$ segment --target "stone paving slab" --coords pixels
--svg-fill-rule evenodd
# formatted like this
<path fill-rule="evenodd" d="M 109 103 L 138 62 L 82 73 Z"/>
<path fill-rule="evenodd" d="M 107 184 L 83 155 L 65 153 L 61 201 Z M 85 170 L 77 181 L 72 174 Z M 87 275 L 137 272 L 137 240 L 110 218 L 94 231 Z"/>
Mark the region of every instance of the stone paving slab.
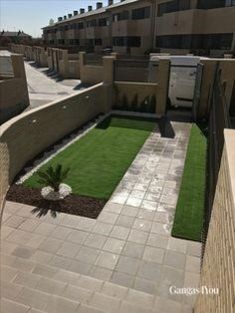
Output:
<path fill-rule="evenodd" d="M 162 138 L 158 131 L 152 133 L 119 184 L 113 195 L 96 220 L 59 213 L 55 219 L 48 214 L 40 219 L 31 214 L 32 207 L 7 201 L 4 211 L 2 229 L 2 262 L 3 280 L 5 292 L 3 296 L 7 299 L 2 307 L 19 306 L 23 313 L 26 306 L 45 312 L 60 312 L 63 307 L 69 312 L 109 312 L 111 306 L 114 312 L 190 312 L 195 298 L 169 294 L 170 285 L 178 287 L 197 287 L 200 267 L 200 243 L 173 238 L 170 234 L 183 170 L 190 128 L 189 124 L 173 123 L 175 138 Z"/>

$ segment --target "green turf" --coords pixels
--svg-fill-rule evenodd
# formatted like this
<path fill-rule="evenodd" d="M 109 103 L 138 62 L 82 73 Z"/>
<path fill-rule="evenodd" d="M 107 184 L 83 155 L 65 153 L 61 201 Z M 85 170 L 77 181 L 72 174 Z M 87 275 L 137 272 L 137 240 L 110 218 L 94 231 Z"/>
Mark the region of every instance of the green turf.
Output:
<path fill-rule="evenodd" d="M 172 236 L 197 241 L 201 241 L 201 237 L 203 218 L 205 191 L 206 169 L 206 158 L 207 142 L 206 138 L 198 126 L 195 123 L 192 127 L 189 142 L 183 176 L 175 216 L 172 232 Z"/>
<path fill-rule="evenodd" d="M 70 167 L 70 172 L 65 182 L 71 186 L 74 194 L 95 197 L 101 199 L 108 199 L 134 159 L 136 155 L 153 129 L 155 124 L 154 120 L 145 120 L 136 118 L 114 117 L 110 117 L 101 123 L 78 141 L 60 153 L 43 166 L 40 170 L 44 170 L 51 165 L 62 164 L 65 168 Z M 39 188 L 38 177 L 37 172 L 23 183 L 25 186 Z"/>

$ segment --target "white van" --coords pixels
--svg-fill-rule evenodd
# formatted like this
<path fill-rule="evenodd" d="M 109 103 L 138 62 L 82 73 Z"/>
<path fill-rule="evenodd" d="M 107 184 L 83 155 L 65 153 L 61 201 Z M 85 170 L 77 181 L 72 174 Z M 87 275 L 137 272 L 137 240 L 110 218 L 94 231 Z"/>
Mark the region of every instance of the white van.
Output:
<path fill-rule="evenodd" d="M 171 65 L 169 87 L 169 104 L 174 107 L 183 107 L 190 108 L 192 107 L 194 94 L 196 76 L 197 72 L 197 66 L 200 62 L 200 60 L 205 58 L 194 56 L 173 56 L 165 55 L 167 56 L 162 56 L 151 54 L 150 57 L 150 80 L 151 78 L 151 72 L 155 69 L 154 65 L 159 62 L 160 59 L 167 59 L 171 61 Z"/>

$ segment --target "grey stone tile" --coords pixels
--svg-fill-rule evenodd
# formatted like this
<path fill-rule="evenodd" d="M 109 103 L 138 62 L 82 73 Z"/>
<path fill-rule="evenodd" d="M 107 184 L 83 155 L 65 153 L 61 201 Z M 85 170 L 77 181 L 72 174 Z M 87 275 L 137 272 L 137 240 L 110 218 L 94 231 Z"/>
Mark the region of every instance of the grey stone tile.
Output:
<path fill-rule="evenodd" d="M 0 309 L 1 309 L 1 313 L 25 313 L 29 312 L 30 307 L 16 302 L 8 299 L 1 298 Z"/>
<path fill-rule="evenodd" d="M 176 267 L 178 269 L 182 269 L 182 271 L 185 267 L 186 258 L 185 254 L 177 252 L 170 250 L 166 250 L 166 252 L 164 260 L 164 264 L 165 264 L 172 267 Z"/>
<path fill-rule="evenodd" d="M 194 273 L 199 273 L 200 271 L 200 259 L 199 257 L 187 256 L 186 257 L 186 271 Z"/>
<path fill-rule="evenodd" d="M 168 242 L 168 246 L 167 248 L 174 251 L 179 252 L 186 253 L 187 249 L 187 244 L 189 243 L 185 240 L 180 239 L 176 238 L 170 237 Z"/>
<path fill-rule="evenodd" d="M 115 254 L 107 252 L 101 252 L 96 262 L 96 265 L 102 267 L 112 270 L 114 269 L 117 263 L 119 256 Z"/>
<path fill-rule="evenodd" d="M 124 205 L 121 212 L 121 215 L 124 215 L 134 217 L 138 214 L 138 210 L 140 209 L 137 208 L 132 206 Z"/>
<path fill-rule="evenodd" d="M 112 276 L 110 280 L 112 282 L 119 285 L 129 287 L 131 288 L 133 286 L 134 280 L 134 276 L 126 274 L 126 273 L 114 271 Z"/>
<path fill-rule="evenodd" d="M 136 243 L 145 244 L 147 240 L 148 234 L 148 233 L 141 231 L 133 229 L 132 229 L 128 238 L 128 241 L 131 241 Z"/>
<path fill-rule="evenodd" d="M 102 311 L 93 307 L 93 306 L 88 305 L 84 304 L 81 304 L 78 309 L 77 313 L 102 313 L 104 312 L 102 309 Z"/>
<path fill-rule="evenodd" d="M 24 287 L 20 293 L 16 298 L 16 301 L 24 304 L 25 305 L 31 306 L 35 308 L 36 309 L 43 310 L 49 301 L 50 298 L 48 294 L 41 292 L 37 290 L 32 289 L 25 287 Z"/>
<path fill-rule="evenodd" d="M 106 269 L 108 268 L 104 268 L 97 266 L 93 266 L 90 273 L 91 276 L 96 278 L 99 279 L 106 281 L 109 281 L 111 277 L 112 273 L 112 270 Z"/>
<path fill-rule="evenodd" d="M 68 269 L 68 270 L 73 272 L 78 273 L 85 275 L 89 275 L 89 274 L 91 270 L 92 266 L 93 265 L 86 263 L 80 261 L 72 260 L 72 261 Z"/>
<path fill-rule="evenodd" d="M 161 264 L 163 262 L 164 254 L 165 250 L 164 249 L 152 247 L 146 246 L 144 252 L 143 259 L 147 261 L 154 262 Z"/>
<path fill-rule="evenodd" d="M 66 284 L 66 283 L 61 282 L 50 279 L 43 277 L 38 281 L 38 282 L 36 286 L 36 290 L 37 289 L 46 293 L 54 294 L 58 295 L 62 295 L 64 290 L 65 290 Z"/>
<path fill-rule="evenodd" d="M 40 279 L 40 276 L 32 273 L 23 272 L 19 272 L 18 274 L 13 281 L 14 284 L 16 284 L 31 288 L 35 288 Z"/>
<path fill-rule="evenodd" d="M 138 216 L 136 216 L 140 219 L 151 221 L 152 221 L 154 217 L 155 211 L 148 210 L 144 209 L 140 209 L 138 213 Z"/>
<path fill-rule="evenodd" d="M 146 293 L 156 295 L 157 293 L 157 284 L 155 282 L 151 281 L 141 278 L 137 277 L 135 280 L 133 288 L 137 290 L 139 290 Z"/>
<path fill-rule="evenodd" d="M 116 223 L 117 226 L 121 226 L 129 228 L 133 227 L 132 226 L 134 221 L 134 217 L 127 216 L 123 215 L 120 215 L 117 220 Z"/>
<path fill-rule="evenodd" d="M 76 313 L 77 310 L 79 305 L 79 302 L 75 302 L 58 296 L 51 296 L 49 301 L 46 307 L 46 311 L 50 312 L 51 313 L 65 313 L 63 312 L 70 313 Z"/>
<path fill-rule="evenodd" d="M 121 204 L 109 202 L 105 205 L 104 210 L 104 211 L 113 213 L 118 214 L 121 212 L 123 206 Z"/>
<path fill-rule="evenodd" d="M 74 286 L 68 285 L 64 291 L 63 293 L 63 297 L 67 298 L 71 300 L 78 301 L 83 303 L 88 304 L 92 296 L 93 291 L 88 290 L 80 287 L 76 287 Z"/>
<path fill-rule="evenodd" d="M 137 271 L 140 264 L 140 260 L 131 257 L 125 256 L 120 256 L 120 257 L 116 266 L 115 269 L 116 270 L 120 272 L 123 272 L 131 275 L 135 275 Z"/>
<path fill-rule="evenodd" d="M 183 286 L 184 280 L 184 271 L 171 267 L 164 265 L 162 268 L 162 277 L 161 284 L 167 284 L 177 286 Z"/>
<path fill-rule="evenodd" d="M 72 229 L 67 227 L 61 226 L 56 226 L 56 228 L 52 231 L 51 236 L 58 239 L 65 240 L 66 240 L 66 239 L 70 233 L 71 233 Z"/>
<path fill-rule="evenodd" d="M 25 246 L 18 246 L 12 253 L 12 255 L 26 259 L 28 259 L 34 254 L 35 250 L 29 247 Z"/>
<path fill-rule="evenodd" d="M 46 223 L 42 222 L 44 223 L 42 223 L 37 227 L 36 228 L 34 231 L 36 233 L 46 236 L 51 234 L 52 232 L 56 227 L 57 226 L 52 224 Z"/>
<path fill-rule="evenodd" d="M 120 305 L 120 299 L 119 299 L 105 295 L 101 293 L 95 293 L 92 298 L 90 302 L 91 305 L 98 308 L 99 309 L 107 311 L 107 309 L 110 313 L 116 311 Z"/>
<path fill-rule="evenodd" d="M 124 299 L 126 297 L 128 290 L 128 288 L 123 286 L 120 286 L 116 284 L 114 284 L 110 282 L 106 281 L 104 284 L 102 289 L 101 292 L 112 297 L 118 298 L 120 299 Z"/>
<path fill-rule="evenodd" d="M 142 205 L 141 203 L 141 208 L 152 211 L 156 211 L 157 209 L 157 202 L 147 200 L 143 200 Z"/>
<path fill-rule="evenodd" d="M 44 251 L 36 250 L 34 254 L 32 255 L 31 260 L 39 263 L 44 263 L 46 264 L 52 259 L 53 255 L 54 254 L 49 253 Z"/>
<path fill-rule="evenodd" d="M 13 228 L 15 228 L 15 229 L 19 227 L 20 225 L 24 223 L 26 219 L 23 217 L 15 215 L 14 217 L 14 215 L 9 218 L 8 219 L 5 223 L 6 226 Z"/>
<path fill-rule="evenodd" d="M 115 224 L 116 221 L 119 215 L 113 213 L 107 212 L 103 210 L 98 217 L 98 221 L 111 224 Z"/>
<path fill-rule="evenodd" d="M 133 303 L 137 306 L 145 308 L 152 308 L 154 304 L 154 296 L 137 290 L 129 289 L 128 294 L 125 300 L 129 302 Z"/>
<path fill-rule="evenodd" d="M 152 246 L 157 248 L 161 248 L 166 249 L 168 244 L 168 239 L 169 237 L 156 234 L 152 233 L 151 232 L 148 238 L 147 245 Z"/>
<path fill-rule="evenodd" d="M 62 245 L 63 241 L 53 238 L 47 237 L 49 238 L 47 238 L 40 244 L 39 249 L 46 252 L 51 253 L 55 253 L 59 250 Z"/>
<path fill-rule="evenodd" d="M 85 245 L 93 248 L 100 249 L 102 248 L 107 239 L 108 238 L 102 235 L 94 234 L 90 234 L 86 240 L 84 244 Z"/>
<path fill-rule="evenodd" d="M 92 277 L 81 275 L 80 274 L 79 280 L 77 286 L 90 290 L 95 291 L 100 291 L 102 289 L 103 283 L 103 282 L 98 279 Z"/>
<path fill-rule="evenodd" d="M 74 243 L 83 244 L 86 239 L 87 238 L 89 233 L 82 231 L 77 230 L 73 230 L 69 235 L 67 239 L 67 240 L 72 242 Z"/>
<path fill-rule="evenodd" d="M 137 208 L 140 207 L 141 203 L 142 203 L 142 199 L 133 197 L 134 196 L 129 196 L 126 202 L 126 204 L 130 206 L 137 207 Z"/>
<path fill-rule="evenodd" d="M 136 218 L 133 225 L 133 228 L 138 230 L 141 231 L 149 232 L 150 231 L 152 226 L 152 222 L 150 221 L 138 218 Z"/>
<path fill-rule="evenodd" d="M 47 277 L 53 277 L 58 271 L 58 269 L 54 268 L 53 267 L 41 264 L 37 264 L 34 268 L 33 270 L 33 274 L 34 272 L 35 274 Z"/>
<path fill-rule="evenodd" d="M 152 226 L 151 232 L 153 233 L 157 233 L 156 234 L 165 236 L 170 235 L 170 231 L 167 224 L 163 224 L 155 222 L 154 223 L 153 221 Z"/>
<path fill-rule="evenodd" d="M 71 263 L 71 260 L 72 259 L 68 258 L 62 256 L 54 255 L 50 261 L 47 263 L 51 266 L 56 267 L 63 269 L 67 269 L 69 268 Z"/>
<path fill-rule="evenodd" d="M 142 261 L 139 268 L 137 275 L 139 278 L 143 278 L 148 280 L 157 282 L 160 281 L 161 277 L 161 267 L 159 264 L 152 262 L 146 261 Z"/>
<path fill-rule="evenodd" d="M 122 254 L 130 257 L 137 258 L 142 258 L 143 253 L 145 245 L 144 247 L 144 245 L 132 242 L 126 242 L 125 246 L 122 252 Z"/>
<path fill-rule="evenodd" d="M 77 259 L 80 261 L 93 264 L 96 260 L 100 252 L 99 250 L 87 247 L 86 248 L 85 246 L 81 248 L 76 256 L 76 260 Z"/>
<path fill-rule="evenodd" d="M 108 238 L 103 248 L 103 250 L 117 254 L 119 254 L 121 253 L 123 248 L 125 244 L 125 241 L 114 238 Z"/>
<path fill-rule="evenodd" d="M 130 231 L 129 228 L 121 226 L 119 226 L 115 225 L 112 230 L 110 234 L 110 236 L 118 239 L 125 240 L 127 239 L 129 232 Z"/>
<path fill-rule="evenodd" d="M 62 256 L 70 258 L 74 258 L 76 254 L 77 254 L 81 247 L 80 245 L 71 243 L 69 242 L 63 242 L 58 251 L 57 250 L 57 254 Z"/>
<path fill-rule="evenodd" d="M 101 222 L 99 222 L 97 221 L 92 230 L 93 233 L 95 233 L 108 236 L 110 233 L 113 227 L 113 225 Z"/>

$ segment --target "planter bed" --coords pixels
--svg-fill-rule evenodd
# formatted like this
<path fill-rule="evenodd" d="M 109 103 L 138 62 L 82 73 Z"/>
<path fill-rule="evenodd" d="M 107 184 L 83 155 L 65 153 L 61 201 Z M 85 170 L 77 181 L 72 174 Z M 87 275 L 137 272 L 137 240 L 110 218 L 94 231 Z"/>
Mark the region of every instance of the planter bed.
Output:
<path fill-rule="evenodd" d="M 8 194 L 8 200 L 20 202 L 47 209 L 50 207 L 57 211 L 80 215 L 89 217 L 96 218 L 104 205 L 111 195 L 148 137 L 156 125 L 156 120 L 152 119 L 146 119 L 135 117 L 112 116 L 107 118 L 84 136 L 56 155 L 41 167 L 39 171 L 44 171 L 50 166 L 54 166 L 60 164 L 65 168 L 69 167 L 70 171 L 65 183 L 71 186 L 73 194 L 67 197 L 62 201 L 52 203 L 42 199 L 40 195 L 40 190 L 42 186 L 38 183 L 38 174 L 36 172 L 20 185 L 14 185 L 10 190 Z"/>

